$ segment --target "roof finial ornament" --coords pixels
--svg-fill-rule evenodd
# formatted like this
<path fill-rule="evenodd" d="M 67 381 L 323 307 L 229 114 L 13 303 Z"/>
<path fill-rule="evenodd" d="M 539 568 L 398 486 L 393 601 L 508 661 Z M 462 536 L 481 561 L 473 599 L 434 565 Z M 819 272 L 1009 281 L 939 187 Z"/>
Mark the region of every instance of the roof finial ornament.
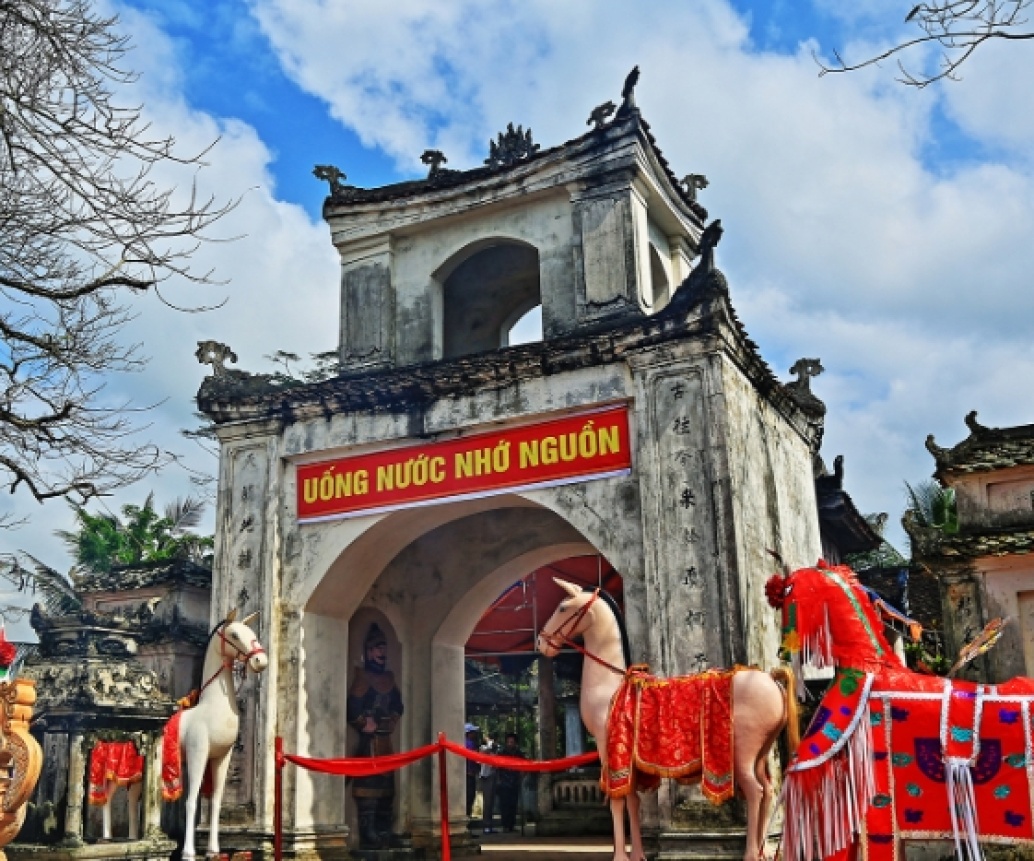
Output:
<path fill-rule="evenodd" d="M 790 373 L 797 375 L 797 379 L 787 384 L 788 389 L 791 387 L 799 391 L 806 391 L 810 392 L 810 379 L 821 374 L 825 370 L 819 359 L 800 358 L 790 369 Z M 842 456 L 838 456 L 841 470 L 842 470 Z"/>
<path fill-rule="evenodd" d="M 313 174 L 317 179 L 328 182 L 330 187 L 329 192 L 332 197 L 344 188 L 344 181 L 348 178 L 340 169 L 333 165 L 316 165 L 313 170 Z"/>
<path fill-rule="evenodd" d="M 222 376 L 227 374 L 228 370 L 225 366 L 226 361 L 237 362 L 238 358 L 236 354 L 228 345 L 212 340 L 199 341 L 195 355 L 199 363 L 212 365 L 213 371 L 212 376 Z"/>
<path fill-rule="evenodd" d="M 705 228 L 700 237 L 699 243 L 700 263 L 698 267 L 703 271 L 710 272 L 716 270 L 714 255 L 714 251 L 724 232 L 720 219 L 716 219 Z"/>
<path fill-rule="evenodd" d="M 522 125 L 518 125 L 515 130 L 512 122 L 507 125 L 507 132 L 497 134 L 497 140 L 489 142 L 490 151 L 489 156 L 484 163 L 493 169 L 502 166 L 508 167 L 529 158 L 540 149 L 539 145 L 534 143 L 532 139 L 532 132 L 530 128 L 525 132 Z"/>
<path fill-rule="evenodd" d="M 422 163 L 429 166 L 428 179 L 433 178 L 443 172 L 441 165 L 447 163 L 447 158 L 441 150 L 431 149 L 426 149 L 420 157 Z"/>
<path fill-rule="evenodd" d="M 641 74 L 637 64 L 627 75 L 622 90 L 622 103 L 618 111 L 618 117 L 624 117 L 636 108 L 634 96 L 634 90 Z"/>
<path fill-rule="evenodd" d="M 615 113 L 616 107 L 613 101 L 608 101 L 594 108 L 591 113 L 587 121 L 587 125 L 594 124 L 594 130 L 599 130 L 604 127 L 608 118 Z"/>
<path fill-rule="evenodd" d="M 975 435 L 990 429 L 976 421 L 977 414 L 977 410 L 972 410 L 965 416 L 964 420 L 971 433 Z"/>
<path fill-rule="evenodd" d="M 707 188 L 709 184 L 707 177 L 702 174 L 695 174 L 691 173 L 682 178 L 680 182 L 688 198 L 693 202 L 697 202 L 698 196 L 698 191 Z"/>
<path fill-rule="evenodd" d="M 785 386 L 786 391 L 794 402 L 804 411 L 813 416 L 820 417 L 824 415 L 826 410 L 825 404 L 810 389 L 810 379 L 821 374 L 824 369 L 819 359 L 801 358 L 790 368 L 790 373 L 797 375 L 797 379 L 789 382 Z M 838 456 L 839 464 L 835 463 L 836 476 L 838 481 L 842 481 L 843 458 Z"/>

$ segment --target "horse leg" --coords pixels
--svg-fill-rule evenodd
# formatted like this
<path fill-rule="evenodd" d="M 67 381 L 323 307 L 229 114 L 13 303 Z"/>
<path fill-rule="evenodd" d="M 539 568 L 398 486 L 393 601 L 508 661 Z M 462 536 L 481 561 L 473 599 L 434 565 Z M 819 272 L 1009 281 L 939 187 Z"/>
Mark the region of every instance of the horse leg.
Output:
<path fill-rule="evenodd" d="M 220 758 L 211 762 L 213 788 L 210 802 L 209 833 L 207 857 L 211 859 L 219 857 L 219 828 L 221 804 L 230 762 L 231 748 Z"/>
<path fill-rule="evenodd" d="M 629 816 L 629 834 L 631 845 L 630 861 L 646 861 L 642 843 L 640 819 L 640 805 L 641 801 L 637 793 L 633 791 L 626 797 L 626 804 Z"/>
<path fill-rule="evenodd" d="M 767 829 L 771 807 L 774 795 L 771 776 L 769 770 L 768 751 L 758 760 L 755 772 L 756 777 L 762 788 L 762 793 L 759 807 L 756 838 L 759 858 L 764 858 L 767 839 Z"/>
<path fill-rule="evenodd" d="M 195 835 L 197 820 L 197 811 L 202 781 L 208 760 L 208 746 L 207 737 L 189 739 L 189 743 L 184 744 L 185 739 L 181 738 L 181 750 L 186 763 L 187 777 L 184 800 L 185 812 L 184 844 L 181 856 L 184 861 L 192 861 L 196 858 Z"/>
<path fill-rule="evenodd" d="M 110 842 L 112 838 L 111 806 L 116 786 L 113 781 L 106 781 L 104 785 L 105 797 L 105 801 L 101 809 L 102 829 L 102 836 L 101 838 L 103 842 Z"/>
<path fill-rule="evenodd" d="M 625 848 L 625 839 L 624 814 L 626 805 L 624 797 L 612 797 L 610 801 L 610 809 L 612 817 L 614 848 L 613 861 L 630 861 Z"/>
<path fill-rule="evenodd" d="M 128 812 L 128 836 L 129 840 L 137 840 L 140 836 L 140 830 L 139 826 L 140 820 L 140 800 L 142 791 L 143 781 L 141 780 L 128 785 L 126 789 L 127 794 Z"/>
<path fill-rule="evenodd" d="M 758 779 L 755 768 L 755 758 L 752 754 L 749 758 L 741 756 L 741 752 L 737 749 L 735 768 L 735 777 L 737 785 L 744 795 L 747 815 L 746 840 L 744 855 L 744 861 L 758 861 L 763 850 L 759 843 L 759 835 L 764 826 L 761 822 L 761 810 L 764 793 L 763 785 Z M 734 742 L 739 749 L 739 737 Z"/>

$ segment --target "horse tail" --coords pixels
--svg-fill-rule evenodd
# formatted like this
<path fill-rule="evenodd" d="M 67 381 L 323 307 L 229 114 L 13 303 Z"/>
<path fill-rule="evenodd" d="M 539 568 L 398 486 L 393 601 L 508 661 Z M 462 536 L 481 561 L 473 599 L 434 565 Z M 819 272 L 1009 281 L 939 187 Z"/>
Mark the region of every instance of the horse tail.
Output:
<path fill-rule="evenodd" d="M 770 672 L 771 677 L 784 686 L 787 721 L 786 727 L 788 755 L 792 759 L 795 754 L 800 742 L 799 708 L 795 694 L 795 678 L 791 667 L 777 667 Z"/>

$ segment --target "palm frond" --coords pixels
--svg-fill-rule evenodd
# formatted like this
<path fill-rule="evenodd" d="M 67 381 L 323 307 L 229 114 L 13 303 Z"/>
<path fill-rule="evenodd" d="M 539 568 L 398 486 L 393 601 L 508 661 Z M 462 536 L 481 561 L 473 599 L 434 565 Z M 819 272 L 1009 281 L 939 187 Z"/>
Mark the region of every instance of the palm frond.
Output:
<path fill-rule="evenodd" d="M 24 556 L 32 562 L 33 570 L 22 588 L 31 588 L 34 594 L 38 588 L 43 597 L 42 603 L 47 613 L 64 614 L 82 610 L 82 603 L 67 577 L 24 551 Z"/>
<path fill-rule="evenodd" d="M 188 496 L 184 498 L 178 498 L 165 506 L 164 517 L 170 522 L 172 532 L 177 533 L 198 526 L 206 506 L 206 502 L 200 498 Z"/>

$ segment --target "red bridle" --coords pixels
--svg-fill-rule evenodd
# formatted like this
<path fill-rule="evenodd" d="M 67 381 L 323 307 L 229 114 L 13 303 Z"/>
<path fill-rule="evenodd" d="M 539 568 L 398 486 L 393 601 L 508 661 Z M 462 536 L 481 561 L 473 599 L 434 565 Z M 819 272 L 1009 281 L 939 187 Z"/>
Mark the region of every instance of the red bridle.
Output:
<path fill-rule="evenodd" d="M 250 660 L 253 656 L 266 653 L 256 637 L 251 642 L 249 651 L 244 650 L 226 636 L 226 629 L 229 623 L 223 622 L 217 629 L 216 633 L 220 641 L 220 650 L 221 666 L 212 676 L 203 683 L 199 691 L 199 696 L 225 669 L 231 669 L 237 661 L 244 663 Z M 224 649 L 228 644 L 235 653 L 228 655 Z"/>
<path fill-rule="evenodd" d="M 549 634 L 543 630 L 539 635 L 543 641 L 551 648 L 559 652 L 564 645 L 574 648 L 577 651 L 601 665 L 620 675 L 625 675 L 625 670 L 621 669 L 590 652 L 572 639 L 573 631 L 589 612 L 600 595 L 600 589 L 596 588 L 587 602 L 569 619 L 559 626 L 555 632 Z"/>

